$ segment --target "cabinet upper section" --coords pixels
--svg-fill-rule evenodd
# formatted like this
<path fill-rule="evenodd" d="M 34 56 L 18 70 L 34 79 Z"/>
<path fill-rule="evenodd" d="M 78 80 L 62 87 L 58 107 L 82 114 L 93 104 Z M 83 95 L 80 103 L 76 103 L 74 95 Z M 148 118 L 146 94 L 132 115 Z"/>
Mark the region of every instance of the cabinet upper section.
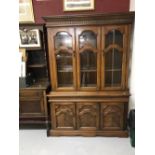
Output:
<path fill-rule="evenodd" d="M 93 91 L 98 90 L 124 90 L 128 88 L 128 72 L 129 56 L 131 35 L 132 23 L 134 17 L 134 13 L 124 14 L 112 14 L 105 16 L 106 15 L 101 16 L 101 14 L 92 16 L 85 15 L 77 16 L 69 18 L 65 16 L 45 17 L 45 19 L 47 22 L 48 42 L 49 62 L 50 74 L 52 85 L 53 90 L 60 90 L 58 91 L 67 90 L 89 90 Z M 56 25 L 59 23 L 61 25 Z"/>

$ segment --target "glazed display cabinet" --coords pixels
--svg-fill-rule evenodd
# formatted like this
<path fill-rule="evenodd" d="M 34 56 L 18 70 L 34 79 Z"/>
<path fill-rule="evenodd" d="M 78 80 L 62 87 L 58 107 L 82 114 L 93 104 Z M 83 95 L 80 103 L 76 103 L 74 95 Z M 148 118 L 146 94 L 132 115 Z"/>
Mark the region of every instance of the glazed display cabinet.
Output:
<path fill-rule="evenodd" d="M 129 95 L 128 81 L 129 67 L 129 63 L 132 29 L 134 18 L 134 13 L 109 14 L 81 15 L 63 16 L 56 16 L 44 17 L 46 23 L 48 38 L 49 71 L 50 75 L 50 80 L 52 84 L 52 91 L 48 93 L 48 99 L 50 120 L 49 121 L 48 135 L 52 136 L 69 135 L 73 136 L 77 135 L 81 136 L 120 136 L 124 137 L 128 135 L 127 128 L 127 118 Z"/>

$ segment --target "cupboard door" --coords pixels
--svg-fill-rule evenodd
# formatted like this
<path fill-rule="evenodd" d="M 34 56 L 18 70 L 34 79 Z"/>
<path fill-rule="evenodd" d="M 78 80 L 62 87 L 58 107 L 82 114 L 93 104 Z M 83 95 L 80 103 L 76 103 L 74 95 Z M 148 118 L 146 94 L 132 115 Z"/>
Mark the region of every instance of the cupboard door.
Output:
<path fill-rule="evenodd" d="M 74 29 L 72 28 L 53 28 L 48 30 L 48 36 L 49 52 L 49 56 L 50 68 L 51 78 L 53 90 L 74 90 L 76 87 L 76 77 L 75 72 L 76 74 L 75 57 L 75 50 L 74 43 L 75 45 L 74 38 Z"/>
<path fill-rule="evenodd" d="M 126 60 L 126 56 L 127 48 L 126 50 L 127 44 L 127 26 L 104 26 L 106 27 L 102 27 L 102 62 L 101 77 L 102 89 L 123 89 L 125 86 L 125 78 Z"/>
<path fill-rule="evenodd" d="M 123 125 L 124 115 L 124 104 L 122 103 L 101 103 L 101 128 L 104 130 L 118 130 L 123 129 L 124 123 Z"/>
<path fill-rule="evenodd" d="M 97 103 L 77 103 L 77 128 L 83 130 L 97 130 L 99 127 L 99 107 Z"/>
<path fill-rule="evenodd" d="M 75 104 L 73 103 L 51 103 L 51 106 L 52 122 L 51 122 L 53 130 L 54 129 L 75 129 Z"/>
<path fill-rule="evenodd" d="M 77 72 L 78 78 L 77 76 L 78 85 L 78 89 L 81 90 L 97 90 L 99 89 L 100 81 L 99 82 L 100 72 L 100 58 L 99 54 L 100 50 L 100 28 L 98 27 L 80 27 L 76 28 L 76 43 L 77 61 Z"/>

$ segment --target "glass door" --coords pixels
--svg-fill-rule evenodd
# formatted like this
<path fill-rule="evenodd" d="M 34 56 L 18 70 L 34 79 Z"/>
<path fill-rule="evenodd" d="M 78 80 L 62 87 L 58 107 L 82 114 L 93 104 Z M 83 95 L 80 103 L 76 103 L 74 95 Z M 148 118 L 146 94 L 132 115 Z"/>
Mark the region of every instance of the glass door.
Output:
<path fill-rule="evenodd" d="M 126 36 L 125 38 L 126 32 L 126 26 L 107 26 L 102 28 L 102 69 L 101 73 L 102 89 L 119 89 L 124 88 L 125 82 L 125 73 L 126 49 Z"/>
<path fill-rule="evenodd" d="M 53 78 L 54 89 L 59 90 L 72 90 L 76 88 L 76 78 L 75 74 L 76 70 L 75 61 L 75 57 L 74 38 L 74 29 L 72 28 L 61 28 L 57 29 L 52 29 L 51 35 L 52 35 L 53 44 L 50 44 L 55 46 L 51 47 L 52 48 L 53 48 L 51 60 L 50 61 L 52 62 L 53 72 L 52 76 Z"/>
<path fill-rule="evenodd" d="M 99 55 L 100 48 L 99 43 L 100 38 L 99 34 L 100 29 L 96 27 L 80 27 L 76 29 L 76 44 L 77 60 L 77 64 L 78 78 L 77 76 L 78 82 L 78 89 L 83 90 L 98 90 L 99 88 L 99 66 L 100 62 Z"/>

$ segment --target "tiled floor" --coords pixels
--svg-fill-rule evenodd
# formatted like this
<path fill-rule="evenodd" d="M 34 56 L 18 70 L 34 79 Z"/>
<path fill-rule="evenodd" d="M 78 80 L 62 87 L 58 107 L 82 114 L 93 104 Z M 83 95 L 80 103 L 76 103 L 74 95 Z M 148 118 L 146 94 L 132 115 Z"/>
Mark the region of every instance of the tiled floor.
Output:
<path fill-rule="evenodd" d="M 131 147 L 129 138 L 115 138 L 95 137 L 47 137 L 46 135 L 46 131 L 44 130 L 20 130 L 19 133 L 19 140 L 20 144 L 19 149 L 19 155 L 134 155 L 135 153 L 135 149 Z"/>

